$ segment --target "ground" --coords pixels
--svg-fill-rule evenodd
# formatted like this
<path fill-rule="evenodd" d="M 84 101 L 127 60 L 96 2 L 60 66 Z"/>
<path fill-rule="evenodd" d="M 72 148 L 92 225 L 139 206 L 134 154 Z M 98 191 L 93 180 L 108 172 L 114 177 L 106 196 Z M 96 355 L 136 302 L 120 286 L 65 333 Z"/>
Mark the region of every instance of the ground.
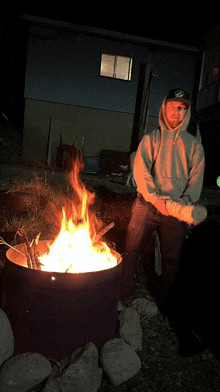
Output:
<path fill-rule="evenodd" d="M 149 320 L 145 318 L 141 321 L 144 334 L 143 341 L 143 351 L 139 353 L 142 363 L 142 367 L 139 373 L 132 379 L 114 388 L 104 374 L 100 392 L 121 392 L 125 391 L 142 392 L 207 392 L 220 391 L 220 363 L 208 349 L 197 355 L 187 358 L 182 357 L 177 354 L 178 342 L 176 334 L 170 327 L 166 319 L 159 315 Z M 82 175 L 81 179 L 89 189 L 95 190 L 97 194 L 97 207 L 99 215 L 106 223 L 115 222 L 115 232 L 109 233 L 109 240 L 116 243 L 119 251 L 122 246 L 119 238 L 123 238 L 130 216 L 131 207 L 136 195 L 136 189 L 132 187 L 126 187 L 126 177 L 120 177 L 113 175 Z M 12 185 L 12 178 L 17 177 L 34 180 L 45 184 L 45 170 L 41 168 L 34 171 L 32 167 L 15 165 L 2 165 L 1 190 L 8 190 Z M 208 219 L 216 219 L 220 222 L 220 190 L 203 187 L 200 203 L 206 205 L 208 210 Z M 126 300 L 127 304 L 136 297 L 148 297 L 143 274 L 139 267 L 135 280 L 136 291 L 134 296 Z M 46 179 L 56 192 L 64 186 L 65 175 L 60 171 L 48 171 Z M 4 230 L 1 235 L 5 234 L 10 228 L 10 221 L 3 206 L 1 206 L 1 225 Z M 30 392 L 41 392 L 44 383 L 30 390 Z"/>

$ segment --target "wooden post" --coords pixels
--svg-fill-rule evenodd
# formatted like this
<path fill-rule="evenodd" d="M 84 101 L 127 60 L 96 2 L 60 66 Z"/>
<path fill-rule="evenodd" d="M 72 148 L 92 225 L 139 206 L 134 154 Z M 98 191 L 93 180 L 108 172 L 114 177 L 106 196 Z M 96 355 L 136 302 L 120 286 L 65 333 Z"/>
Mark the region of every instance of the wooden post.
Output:
<path fill-rule="evenodd" d="M 50 123 L 48 137 L 47 149 L 46 158 L 46 163 L 50 165 L 51 163 L 51 153 L 52 143 L 52 139 L 53 123 L 54 119 L 53 115 L 50 119 Z"/>

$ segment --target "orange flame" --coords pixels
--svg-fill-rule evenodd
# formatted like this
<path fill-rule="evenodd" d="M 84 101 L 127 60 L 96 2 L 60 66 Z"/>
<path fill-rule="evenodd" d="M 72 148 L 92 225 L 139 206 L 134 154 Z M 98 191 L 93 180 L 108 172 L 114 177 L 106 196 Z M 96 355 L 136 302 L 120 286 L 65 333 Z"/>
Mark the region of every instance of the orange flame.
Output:
<path fill-rule="evenodd" d="M 96 235 L 103 225 L 102 221 L 97 219 L 96 215 L 92 212 L 90 207 L 94 202 L 95 194 L 88 191 L 84 185 L 79 179 L 79 174 L 81 166 L 81 160 L 77 159 L 73 164 L 73 168 L 70 174 L 70 182 L 74 192 L 72 200 L 67 201 L 62 210 L 61 228 L 58 235 L 50 247 L 49 253 L 39 258 L 42 265 L 41 269 L 45 271 L 67 272 L 78 273 L 103 270 L 117 266 L 117 259 L 113 254 L 111 250 L 105 242 L 100 240 L 96 242 Z"/>

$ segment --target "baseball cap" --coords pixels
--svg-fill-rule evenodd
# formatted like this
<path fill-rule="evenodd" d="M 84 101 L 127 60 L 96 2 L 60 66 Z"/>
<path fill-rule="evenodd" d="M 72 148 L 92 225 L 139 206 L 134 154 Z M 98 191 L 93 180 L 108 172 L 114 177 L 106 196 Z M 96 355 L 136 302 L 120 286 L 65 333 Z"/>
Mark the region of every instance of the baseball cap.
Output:
<path fill-rule="evenodd" d="M 165 101 L 165 102 L 172 101 L 178 101 L 178 100 L 183 102 L 187 104 L 187 105 L 191 105 L 190 96 L 188 92 L 183 89 L 179 88 L 175 88 L 177 89 L 171 89 L 167 95 Z"/>

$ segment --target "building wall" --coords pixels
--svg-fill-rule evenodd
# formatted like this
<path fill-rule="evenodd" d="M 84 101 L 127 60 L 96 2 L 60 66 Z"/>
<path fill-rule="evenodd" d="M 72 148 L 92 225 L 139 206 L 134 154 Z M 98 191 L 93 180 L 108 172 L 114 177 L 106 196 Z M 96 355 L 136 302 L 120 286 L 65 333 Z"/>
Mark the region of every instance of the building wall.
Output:
<path fill-rule="evenodd" d="M 66 104 L 73 106 L 88 107 L 130 113 L 134 113 L 139 67 L 140 62 L 147 62 L 149 53 L 147 49 L 134 45 L 106 40 L 94 37 L 75 35 L 74 32 L 54 32 L 47 29 L 37 28 L 31 28 L 28 49 L 26 76 L 25 98 L 33 99 Z M 104 52 L 134 57 L 132 76 L 132 82 L 102 77 L 99 76 L 100 71 L 101 53 Z"/>
<path fill-rule="evenodd" d="M 85 139 L 85 155 L 90 156 L 97 156 L 101 149 L 112 149 L 122 151 L 129 151 L 135 107 L 139 67 L 139 62 L 147 62 L 149 51 L 141 47 L 102 39 L 76 35 L 72 32 L 55 32 L 50 29 L 31 27 L 28 48 L 25 90 L 25 114 L 23 144 L 23 156 L 45 161 L 46 157 L 46 150 L 50 117 L 54 116 L 52 159 L 55 160 L 56 148 L 59 144 L 59 136 L 60 132 L 64 135 L 66 144 L 72 144 L 76 133 L 78 142 L 83 135 Z M 99 76 L 101 56 L 101 52 L 107 52 L 135 57 L 131 82 L 107 78 Z"/>
<path fill-rule="evenodd" d="M 156 116 L 158 117 L 160 107 L 165 96 L 166 96 L 170 89 L 179 87 L 184 89 L 191 93 L 192 93 L 195 76 L 196 66 L 196 56 L 188 53 L 181 52 L 175 51 L 176 52 L 170 51 L 162 52 L 157 51 L 154 55 L 154 73 L 155 75 L 152 80 L 150 101 L 149 110 L 149 115 L 154 117 Z"/>
<path fill-rule="evenodd" d="M 102 149 L 112 149 L 122 151 L 129 151 L 135 110 L 140 62 L 147 64 L 150 52 L 146 46 L 137 45 L 100 38 L 80 35 L 73 31 L 31 26 L 27 57 L 25 89 L 25 114 L 23 144 L 23 156 L 36 160 L 45 161 L 49 126 L 51 116 L 54 116 L 52 155 L 52 162 L 55 158 L 60 132 L 64 135 L 66 144 L 72 144 L 74 140 L 74 135 L 77 134 L 77 140 L 80 145 L 81 136 L 85 137 L 85 156 L 97 156 Z M 190 91 L 192 90 L 195 64 L 195 56 L 176 52 L 169 53 L 160 50 L 154 52 L 154 71 L 159 75 L 153 78 L 151 91 L 147 132 L 157 123 L 159 111 L 163 98 L 171 88 L 182 87 Z M 102 52 L 124 55 L 133 57 L 132 82 L 108 78 L 99 76 L 101 56 Z"/>
<path fill-rule="evenodd" d="M 52 138 L 51 162 L 55 162 L 57 148 L 60 143 L 60 132 L 63 136 L 63 144 L 72 145 L 76 134 L 77 138 L 76 148 L 81 149 L 82 136 L 84 139 L 84 152 L 86 156 L 98 156 L 101 150 L 105 149 L 109 149 L 121 151 L 129 151 L 130 145 L 130 136 L 132 131 L 133 121 L 133 114 L 87 108 L 73 106 L 42 101 L 26 99 L 25 106 L 25 122 L 23 140 L 23 157 L 30 159 L 34 159 L 41 162 L 45 162 L 46 158 L 47 144 L 50 120 L 53 116 Z"/>

